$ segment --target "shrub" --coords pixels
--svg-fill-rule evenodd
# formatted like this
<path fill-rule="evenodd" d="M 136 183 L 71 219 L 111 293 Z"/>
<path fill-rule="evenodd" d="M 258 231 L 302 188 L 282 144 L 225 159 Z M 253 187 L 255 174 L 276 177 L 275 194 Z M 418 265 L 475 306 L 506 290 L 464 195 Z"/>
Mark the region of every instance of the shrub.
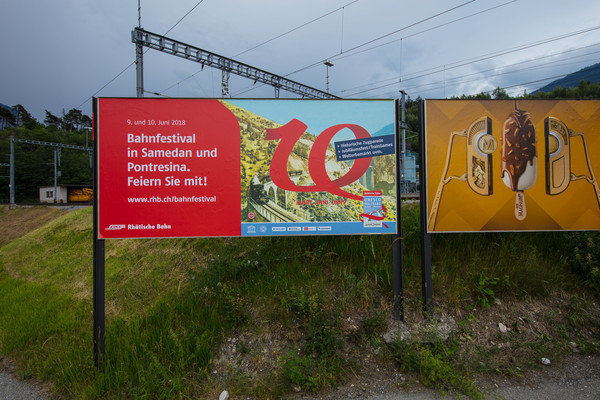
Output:
<path fill-rule="evenodd" d="M 568 235 L 568 244 L 573 254 L 568 258 L 568 262 L 574 270 L 583 276 L 589 286 L 594 289 L 597 293 L 600 293 L 600 232 L 573 232 Z"/>

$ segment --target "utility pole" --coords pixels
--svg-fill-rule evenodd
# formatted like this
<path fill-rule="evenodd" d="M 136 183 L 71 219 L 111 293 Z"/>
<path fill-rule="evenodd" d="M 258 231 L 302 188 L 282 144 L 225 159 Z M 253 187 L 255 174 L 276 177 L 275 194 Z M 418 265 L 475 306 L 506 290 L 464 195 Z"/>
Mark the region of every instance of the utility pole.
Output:
<path fill-rule="evenodd" d="M 230 71 L 224 69 L 223 71 L 222 69 L 222 97 L 225 98 L 231 97 L 230 96 L 229 83 Z"/>
<path fill-rule="evenodd" d="M 140 98 L 144 97 L 143 72 L 143 46 L 140 42 L 136 42 L 136 89 L 137 97 Z M 141 28 L 141 7 L 140 0 L 138 0 L 138 28 L 142 29 Z"/>
<path fill-rule="evenodd" d="M 54 203 L 57 203 L 57 150 L 54 150 Z"/>
<path fill-rule="evenodd" d="M 406 93 L 401 89 L 401 116 L 402 138 L 402 148 L 401 152 L 402 156 L 402 179 L 401 183 L 404 193 L 408 192 L 407 188 L 406 177 L 406 131 L 405 108 L 405 97 Z"/>
<path fill-rule="evenodd" d="M 332 67 L 334 64 L 329 60 L 328 60 L 324 62 L 324 64 L 326 67 L 326 92 L 329 93 L 329 67 Z"/>
<path fill-rule="evenodd" d="M 10 158 L 9 187 L 10 196 L 9 203 L 11 208 L 15 206 L 15 182 L 14 184 L 15 179 L 14 150 L 14 136 L 10 136 Z"/>

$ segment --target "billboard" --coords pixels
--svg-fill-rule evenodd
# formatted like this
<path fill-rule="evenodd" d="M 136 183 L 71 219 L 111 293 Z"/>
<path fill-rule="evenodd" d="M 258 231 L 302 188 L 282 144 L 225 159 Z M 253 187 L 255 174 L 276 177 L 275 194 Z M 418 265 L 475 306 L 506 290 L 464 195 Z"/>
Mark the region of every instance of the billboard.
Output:
<path fill-rule="evenodd" d="M 429 232 L 523 231 L 600 230 L 600 190 L 594 171 L 600 171 L 600 101 L 584 100 L 428 100 L 424 104 L 424 113 L 427 211 Z"/>
<path fill-rule="evenodd" d="M 344 234 L 396 234 L 396 135 L 396 101 L 390 100 L 158 99 L 119 98 L 98 98 L 95 104 L 98 188 L 98 234 L 100 238 L 124 238 Z"/>

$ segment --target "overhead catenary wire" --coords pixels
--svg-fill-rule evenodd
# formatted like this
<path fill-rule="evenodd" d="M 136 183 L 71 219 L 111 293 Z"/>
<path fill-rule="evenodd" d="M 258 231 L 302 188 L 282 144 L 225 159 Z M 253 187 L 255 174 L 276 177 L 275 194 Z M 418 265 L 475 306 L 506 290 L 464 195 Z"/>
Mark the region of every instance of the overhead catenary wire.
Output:
<path fill-rule="evenodd" d="M 337 56 L 333 56 L 330 58 L 334 61 L 344 59 L 389 45 L 400 41 L 402 45 L 403 40 L 425 33 L 468 19 L 513 3 L 520 0 L 511 0 L 502 4 L 485 9 L 459 18 L 437 25 L 415 33 L 374 46 L 359 51 L 353 52 L 346 51 Z"/>
<path fill-rule="evenodd" d="M 541 69 L 549 65 L 556 66 L 561 66 L 575 64 L 579 64 L 585 61 L 593 62 L 597 60 L 593 59 L 588 59 L 565 63 L 557 64 L 553 61 L 519 69 L 504 72 L 500 72 L 490 75 L 481 75 L 490 72 L 506 69 L 510 67 L 539 60 L 528 60 L 500 67 L 496 67 L 468 74 L 455 77 L 449 80 L 431 82 L 409 86 L 403 85 L 403 90 L 409 91 L 430 86 L 437 88 L 441 88 L 444 84 L 449 86 L 483 80 L 493 77 L 518 73 L 534 70 Z M 394 82 L 361 91 L 355 92 L 347 96 L 353 96 L 370 91 L 388 87 L 395 85 L 405 84 L 407 82 L 395 80 Z M 572 57 L 570 59 L 582 57 L 600 53 L 600 51 L 596 51 Z M 557 53 L 550 55 L 538 58 L 540 59 L 554 57 L 561 54 Z M 464 79 L 472 76 L 483 76 L 478 79 Z M 600 43 L 584 47 L 598 46 Z M 361 86 L 368 88 L 369 84 Z M 582 50 L 579 48 L 571 51 Z M 353 89 L 359 89 L 359 86 Z"/>
<path fill-rule="evenodd" d="M 361 0 L 354 0 L 341 7 L 335 9 L 309 21 L 304 23 L 283 33 L 279 34 L 248 49 L 234 55 L 230 58 L 236 58 L 269 43 L 309 25 L 320 20 L 341 10 L 343 11 L 345 8 Z M 162 92 L 165 92 L 189 79 L 199 73 L 203 70 L 203 68 L 175 83 L 163 90 Z"/>
<path fill-rule="evenodd" d="M 519 0 L 512 0 L 502 4 L 459 18 L 412 34 L 375 46 L 356 52 L 339 56 L 333 56 L 332 59 L 334 61 L 343 59 L 367 52 L 400 41 L 401 45 L 401 56 L 402 54 L 402 44 L 404 39 L 410 38 L 457 22 L 482 14 L 518 1 Z M 359 86 L 360 87 L 368 86 L 370 85 L 392 80 L 396 81 L 399 77 L 395 76 L 395 77 Z M 345 89 L 347 90 L 352 90 L 359 87 Z M 402 77 L 402 71 L 400 71 L 400 77 Z M 340 91 L 337 93 L 342 93 L 345 91 Z"/>
<path fill-rule="evenodd" d="M 597 60 L 593 58 L 591 59 L 587 59 L 557 64 L 556 62 L 549 62 L 525 68 L 503 72 L 490 75 L 485 75 L 485 79 L 500 76 L 524 72 L 525 71 L 539 70 L 550 66 L 563 66 L 576 64 L 580 64 L 583 62 L 593 62 Z M 454 85 L 482 80 L 484 78 L 478 79 L 463 79 L 472 76 L 476 76 L 486 72 L 496 70 L 492 69 L 486 71 L 482 71 L 457 77 L 445 82 L 446 85 Z M 405 90 L 412 90 L 429 86 L 433 86 L 434 88 L 438 88 L 440 84 L 440 81 L 409 87 L 405 87 Z M 600 51 L 596 52 L 588 53 L 576 57 L 581 57 L 600 53 Z M 500 69 L 506 68 L 505 66 Z M 520 64 L 518 63 L 513 65 Z"/>
<path fill-rule="evenodd" d="M 560 75 L 555 75 L 528 82 L 516 84 L 511 86 L 506 86 L 502 87 L 498 85 L 491 85 L 495 87 L 489 90 L 485 90 L 478 93 L 491 93 L 498 88 L 503 89 L 515 87 L 524 87 L 522 86 L 535 83 L 559 78 L 564 77 L 570 73 L 565 73 Z M 419 88 L 421 94 L 434 90 L 438 90 L 443 87 L 442 82 L 438 81 L 436 82 L 428 83 L 423 85 L 419 85 L 411 87 L 404 87 L 403 89 L 407 91 L 411 91 Z M 481 80 L 486 80 L 494 77 L 521 72 L 521 70 L 517 71 L 510 71 L 505 73 L 501 73 L 493 75 L 487 75 L 483 78 L 475 80 L 471 79 L 446 82 L 446 86 L 455 86 L 459 84 L 473 82 Z M 371 96 L 372 97 L 385 97 L 390 95 L 390 92 L 386 92 Z M 568 63 L 563 63 L 562 66 L 579 63 L 587 60 L 582 60 L 578 62 Z M 528 69 L 540 69 L 544 67 L 532 67 Z M 462 93 L 467 95 L 476 93 Z"/>
<path fill-rule="evenodd" d="M 530 43 L 499 51 L 478 56 L 452 63 L 446 64 L 429 69 L 430 73 L 423 75 L 418 72 L 409 75 L 410 77 L 403 80 L 414 79 L 431 74 L 440 72 L 443 70 L 453 69 L 465 66 L 470 64 L 487 60 L 519 51 L 526 50 L 538 46 L 554 42 L 560 40 L 579 35 L 600 29 L 600 24 L 599 26 L 595 26 L 553 37 Z M 416 76 L 412 76 L 410 75 L 418 75 Z"/>
<path fill-rule="evenodd" d="M 564 78 L 571 73 L 563 73 L 565 74 L 556 75 L 544 78 L 537 79 L 532 81 L 525 82 L 501 87 L 499 86 L 493 89 L 485 91 L 481 93 L 493 93 L 497 88 L 501 89 L 522 88 L 528 85 L 538 84 L 542 82 Z M 596 70 L 600 69 L 600 66 L 595 67 L 589 69 L 591 70 Z"/>
<path fill-rule="evenodd" d="M 126 67 L 114 77 L 110 80 L 103 86 L 93 94 L 84 100 L 79 106 L 75 107 L 75 109 L 79 109 L 90 100 L 113 82 L 129 69 L 131 66 L 135 64 L 135 60 Z"/>
<path fill-rule="evenodd" d="M 512 0 L 504 3 L 473 14 L 455 19 L 425 30 L 408 35 L 401 38 L 390 41 L 380 44 L 375 43 L 375 46 L 369 46 L 374 44 L 373 39 L 348 49 L 344 49 L 344 7 L 355 3 L 360 0 L 355 0 L 324 15 L 318 18 L 323 18 L 327 15 L 331 15 L 332 13 L 341 11 L 342 31 L 341 39 L 339 43 L 340 47 L 340 53 L 336 55 L 332 55 L 332 60 L 338 60 L 343 59 L 394 43 L 410 37 L 426 32 L 430 31 L 439 27 L 448 25 L 482 13 L 512 3 L 519 0 Z M 407 74 L 406 64 L 403 70 L 401 70 L 399 75 L 393 78 L 389 78 L 388 85 L 375 85 L 386 80 L 381 80 L 377 82 L 361 85 L 361 89 L 365 89 L 365 91 L 354 93 L 352 91 L 358 87 L 344 89 L 334 93 L 348 93 L 348 96 L 355 96 L 360 93 L 373 92 L 398 84 L 398 80 L 405 81 L 418 81 L 418 79 L 423 77 L 441 73 L 443 71 L 448 71 L 452 69 L 458 68 L 482 61 L 486 55 L 459 61 L 456 63 L 464 62 L 463 64 L 454 66 L 453 63 L 444 63 L 444 66 L 433 67 L 426 70 L 414 71 Z M 94 94 L 95 95 L 103 90 L 117 79 L 134 64 L 134 62 L 129 65 Z M 168 33 L 191 13 L 196 8 L 205 0 L 201 0 L 171 27 L 167 32 Z M 454 80 L 458 78 L 453 78 L 444 82 L 449 85 L 460 83 Z M 262 43 L 265 44 L 287 34 L 283 33 Z M 491 76 L 497 76 L 512 73 L 516 73 L 522 70 L 516 70 L 493 75 Z M 505 54 L 489 54 L 490 58 L 496 57 L 500 57 Z M 388 37 L 398 31 L 394 31 L 380 37 L 381 38 Z M 188 79 L 196 76 L 201 71 L 198 71 L 185 79 Z M 472 3 L 477 0 L 473 0 L 469 2 L 463 3 L 457 7 Z M 156 92 L 151 92 L 155 95 L 165 96 L 164 94 Z M 291 32 L 300 28 L 300 26 L 286 32 Z M 244 53 L 252 50 L 261 44 L 247 50 Z M 86 99 L 78 108 L 90 100 Z M 178 85 L 184 81 L 181 81 L 170 87 Z M 460 78 L 467 79 L 465 78 L 470 75 L 459 77 Z M 321 64 L 321 62 L 317 62 L 315 67 Z M 596 26 L 594 29 L 600 28 Z M 557 40 L 560 38 L 553 38 Z M 433 16 L 429 18 L 435 18 Z M 403 30 L 404 28 L 399 29 Z"/>
<path fill-rule="evenodd" d="M 470 58 L 434 67 L 404 75 L 402 78 L 403 83 L 420 78 L 440 73 L 441 72 L 455 69 L 505 55 L 539 46 L 600 29 L 600 25 L 580 30 L 525 44 Z M 400 82 L 398 77 L 386 79 L 393 80 L 393 82 L 349 94 L 346 96 L 353 96 L 396 84 Z M 383 80 L 373 84 L 385 82 L 386 80 Z M 342 92 L 336 92 L 339 94 Z"/>
<path fill-rule="evenodd" d="M 135 59 L 113 78 L 93 94 L 84 100 L 79 106 L 74 108 L 79 109 L 94 97 L 118 78 L 136 63 Z M 194 10 L 202 3 L 206 0 L 200 0 L 182 17 L 162 35 L 166 35 L 180 23 Z M 138 2 L 138 25 L 141 25 L 141 10 Z M 149 50 L 150 49 L 145 49 L 144 54 Z"/>
<path fill-rule="evenodd" d="M 351 52 L 357 49 L 380 40 L 405 30 L 431 20 L 477 1 L 475 0 L 471 0 L 450 8 L 420 20 L 398 29 L 373 39 L 371 39 L 358 45 L 346 50 L 342 50 L 339 54 L 335 54 L 294 71 L 293 71 L 283 76 L 286 77 L 320 65 L 327 60 L 340 58 L 340 55 Z M 240 90 L 236 95 L 242 94 L 254 89 L 262 86 L 263 85 L 254 86 L 254 85 Z M 505 4 L 518 1 L 519 0 L 512 0 Z"/>
<path fill-rule="evenodd" d="M 324 18 L 341 10 L 343 11 L 345 8 L 359 1 L 360 0 L 354 0 L 338 8 L 311 20 L 296 27 L 274 37 L 270 39 L 256 45 L 231 57 L 232 58 L 238 57 L 242 55 L 280 38 L 300 29 L 304 27 L 320 20 Z"/>
<path fill-rule="evenodd" d="M 560 79 L 570 74 L 568 72 L 563 74 L 555 75 L 530 81 L 520 83 L 507 86 L 496 86 L 492 89 L 475 93 L 462 93 L 468 95 L 481 94 L 479 93 L 487 94 L 492 94 L 495 90 L 500 89 L 523 88 L 527 85 L 531 85 L 551 80 Z M 396 91 L 394 92 L 389 92 L 383 93 L 376 95 L 370 97 L 374 98 L 382 98 L 391 97 L 389 96 L 398 92 Z M 438 86 L 424 90 L 425 92 L 433 90 L 439 90 L 442 86 L 438 84 L 441 82 L 435 82 Z M 409 91 L 416 88 L 421 87 L 420 86 L 405 88 L 405 90 Z M 594 70 L 600 69 L 600 66 L 595 67 L 589 69 Z M 434 84 L 427 84 L 421 86 L 428 86 Z"/>
<path fill-rule="evenodd" d="M 201 0 L 194 6 L 182 17 L 170 28 L 162 35 L 165 36 L 172 30 L 180 23 L 192 12 L 202 3 L 205 1 L 203 0 Z"/>
<path fill-rule="evenodd" d="M 451 8 L 415 22 L 403 27 L 388 33 L 362 43 L 351 48 L 347 49 L 340 54 L 348 53 L 380 40 L 418 25 L 426 22 L 443 15 L 465 6 L 472 3 L 477 0 L 471 0 Z M 305 70 L 321 64 L 326 60 L 340 58 L 341 55 L 335 54 L 327 57 L 314 63 L 285 75 L 285 77 Z M 517 1 L 519 0 L 512 0 Z"/>

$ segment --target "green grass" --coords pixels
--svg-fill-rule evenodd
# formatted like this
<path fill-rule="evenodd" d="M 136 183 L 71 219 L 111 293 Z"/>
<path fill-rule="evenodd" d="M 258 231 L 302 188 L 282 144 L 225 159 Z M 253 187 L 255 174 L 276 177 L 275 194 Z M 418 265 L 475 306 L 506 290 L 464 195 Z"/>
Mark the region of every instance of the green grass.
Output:
<path fill-rule="evenodd" d="M 449 353 L 450 346 L 461 345 L 460 335 L 468 335 L 477 322 L 478 311 L 492 307 L 494 300 L 543 299 L 557 292 L 578 293 L 559 308 L 569 318 L 534 337 L 523 338 L 515 333 L 520 326 L 514 325 L 512 344 L 528 355 L 565 353 L 568 342 L 576 342 L 581 352 L 599 352 L 600 332 L 593 290 L 587 296 L 579 295 L 581 282 L 593 282 L 594 277 L 577 275 L 592 270 L 567 266 L 576 254 L 567 233 L 504 234 L 496 233 L 440 235 L 433 236 L 434 298 L 437 307 L 473 316 L 461 321 L 461 329 L 449 341 L 449 348 L 419 345 L 404 359 L 399 357 L 402 342 L 386 348 L 381 339 L 391 315 L 392 279 L 391 236 L 234 238 L 212 239 L 118 240 L 106 241 L 106 358 L 102 370 L 94 369 L 92 353 L 92 255 L 91 208 L 66 214 L 0 247 L 0 354 L 14 360 L 22 377 L 35 377 L 53 383 L 55 392 L 85 399 L 122 398 L 178 399 L 216 397 L 223 388 L 236 395 L 278 399 L 296 385 L 309 392 L 339 385 L 360 371 L 361 354 L 378 352 L 383 363 L 388 359 L 426 374 L 423 381 L 439 387 L 448 387 L 476 398 L 479 392 L 467 380 L 459 378 L 455 371 L 465 374 L 481 371 L 508 371 L 492 348 L 472 346 Z M 421 286 L 418 206 L 403 207 L 405 297 L 408 308 L 419 313 Z M 356 327 L 348 328 L 347 319 L 354 319 Z"/>
<path fill-rule="evenodd" d="M 434 292 L 444 294 L 449 304 L 458 307 L 466 301 L 481 298 L 484 281 L 502 283 L 496 286 L 496 295 L 509 293 L 518 298 L 545 296 L 557 290 L 575 290 L 578 284 L 571 270 L 565 267 L 565 239 L 566 233 L 554 233 L 489 233 L 467 234 L 448 234 L 434 235 L 432 239 L 434 287 Z"/>
<path fill-rule="evenodd" d="M 405 371 L 417 372 L 421 380 L 426 386 L 434 386 L 444 390 L 451 390 L 459 392 L 473 399 L 483 399 L 484 395 L 468 377 L 468 372 L 463 368 L 458 368 L 453 358 L 454 348 L 439 341 L 427 344 L 416 344 L 403 341 L 398 341 L 390 346 L 391 356 L 400 366 Z"/>
<path fill-rule="evenodd" d="M 83 374 L 92 372 L 90 347 L 92 340 L 89 336 L 91 305 L 76 300 L 71 296 L 48 285 L 24 282 L 7 276 L 6 272 L 0 272 L 0 319 L 2 323 L 0 331 L 0 341 L 2 354 L 18 354 L 21 373 L 24 377 L 37 377 L 50 380 L 58 386 L 66 389 Z"/>

